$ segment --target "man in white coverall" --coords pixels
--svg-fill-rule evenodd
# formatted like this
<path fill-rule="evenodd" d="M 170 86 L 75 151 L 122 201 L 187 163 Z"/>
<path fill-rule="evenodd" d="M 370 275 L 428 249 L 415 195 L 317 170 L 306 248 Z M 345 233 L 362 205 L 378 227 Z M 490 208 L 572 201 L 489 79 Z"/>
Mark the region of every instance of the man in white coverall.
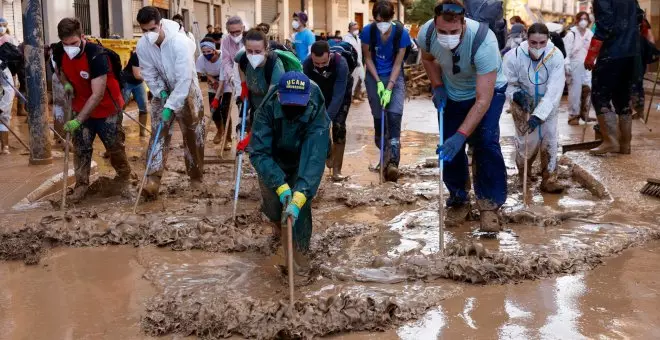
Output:
<path fill-rule="evenodd" d="M 576 25 L 569 30 L 563 39 L 567 55 L 565 62 L 566 72 L 566 76 L 569 83 L 569 114 L 568 123 L 571 125 L 578 125 L 581 117 L 586 122 L 588 121 L 589 99 L 591 91 L 591 71 L 585 69 L 584 62 L 593 34 L 589 28 L 591 24 L 589 16 L 586 12 L 581 12 L 576 15 Z"/>
<path fill-rule="evenodd" d="M 196 73 L 194 62 L 195 44 L 181 31 L 178 23 L 162 18 L 157 8 L 149 6 L 141 9 L 137 15 L 137 20 L 145 35 L 138 41 L 137 52 L 143 77 L 154 96 L 151 103 L 152 138 L 149 149 L 155 144 L 152 163 L 143 189 L 144 195 L 153 197 L 157 195 L 169 150 L 169 146 L 173 132 L 173 118 L 178 121 L 183 137 L 186 171 L 190 178 L 190 186 L 194 189 L 201 189 L 203 170 L 205 133 L 203 119 L 203 100 Z M 157 141 L 153 139 L 161 121 L 164 125 Z"/>
<path fill-rule="evenodd" d="M 363 91 L 365 76 L 365 69 L 362 62 L 362 54 L 361 41 L 359 37 L 360 32 L 358 24 L 355 22 L 351 22 L 349 25 L 349 33 L 343 37 L 343 41 L 349 42 L 353 46 L 357 52 L 358 56 L 358 66 L 354 70 L 352 75 L 354 80 L 352 88 L 352 94 L 353 98 L 358 100 L 362 100 L 363 95 Z"/>
<path fill-rule="evenodd" d="M 538 23 L 532 25 L 528 30 L 528 39 L 515 49 L 509 51 L 504 58 L 504 73 L 509 81 L 506 96 L 510 101 L 516 129 L 515 145 L 517 149 L 516 162 L 521 180 L 524 171 L 525 157 L 527 157 L 529 170 L 540 148 L 542 175 L 541 191 L 552 193 L 562 192 L 564 188 L 558 181 L 556 172 L 558 143 L 557 138 L 557 112 L 565 83 L 564 58 L 560 50 L 550 41 L 548 28 L 543 24 Z"/>

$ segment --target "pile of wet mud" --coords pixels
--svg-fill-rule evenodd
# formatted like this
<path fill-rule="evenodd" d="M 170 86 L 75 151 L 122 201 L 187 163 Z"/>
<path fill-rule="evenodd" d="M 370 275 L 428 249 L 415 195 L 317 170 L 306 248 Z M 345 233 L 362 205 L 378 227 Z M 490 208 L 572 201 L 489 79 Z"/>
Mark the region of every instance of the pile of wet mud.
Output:
<path fill-rule="evenodd" d="M 418 200 L 418 196 L 411 189 L 400 184 L 389 182 L 379 186 L 375 185 L 361 186 L 348 183 L 332 183 L 327 181 L 322 183 L 316 196 L 315 201 L 329 203 L 340 203 L 350 208 L 354 208 L 362 206 L 386 206 L 408 204 L 413 204 Z"/>
<path fill-rule="evenodd" d="M 232 252 L 255 251 L 269 254 L 272 250 L 271 230 L 262 220 L 261 213 L 257 211 L 237 216 L 236 222 L 231 218 L 222 217 L 216 218 L 189 216 L 170 216 L 163 214 L 135 215 L 126 213 L 100 214 L 90 210 L 69 211 L 65 216 L 46 216 L 38 223 L 27 224 L 19 230 L 6 233 L 0 232 L 0 260 L 23 260 L 29 264 L 37 263 L 40 257 L 49 247 L 62 246 L 86 247 L 108 245 L 131 245 L 136 246 L 153 245 L 179 250 L 197 249 L 214 252 Z"/>

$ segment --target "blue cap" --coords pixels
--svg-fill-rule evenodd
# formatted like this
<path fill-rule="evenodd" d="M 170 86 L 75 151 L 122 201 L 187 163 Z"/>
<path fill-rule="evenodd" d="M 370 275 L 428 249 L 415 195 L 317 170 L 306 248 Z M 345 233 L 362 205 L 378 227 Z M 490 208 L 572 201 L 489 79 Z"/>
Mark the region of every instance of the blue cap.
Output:
<path fill-rule="evenodd" d="M 297 71 L 292 71 L 284 73 L 280 79 L 278 86 L 280 105 L 295 105 L 306 106 L 309 102 L 311 90 L 311 81 L 304 73 Z"/>

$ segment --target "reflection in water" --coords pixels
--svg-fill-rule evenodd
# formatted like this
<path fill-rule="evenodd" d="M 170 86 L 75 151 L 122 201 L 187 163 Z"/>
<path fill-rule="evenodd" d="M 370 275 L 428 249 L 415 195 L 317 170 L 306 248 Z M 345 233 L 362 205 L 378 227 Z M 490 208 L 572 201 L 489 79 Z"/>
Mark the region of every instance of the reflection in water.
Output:
<path fill-rule="evenodd" d="M 539 330 L 542 339 L 586 339 L 579 331 L 578 319 L 581 315 L 579 300 L 586 292 L 586 288 L 584 282 L 584 274 L 576 274 L 578 275 L 560 277 L 555 280 L 555 290 L 556 312 L 547 318 L 546 324 Z"/>
<path fill-rule="evenodd" d="M 531 318 L 533 314 L 522 309 L 509 300 L 505 300 L 505 304 L 504 307 L 509 319 L 499 330 L 499 339 L 527 339 L 531 338 L 527 328 L 519 324 L 521 320 L 526 320 Z"/>
<path fill-rule="evenodd" d="M 462 313 L 460 316 L 466 323 L 469 327 L 473 329 L 477 329 L 475 322 L 470 314 L 473 311 L 476 298 L 472 297 L 466 299 L 466 302 Z"/>
<path fill-rule="evenodd" d="M 447 320 L 442 307 L 438 307 L 427 312 L 423 318 L 411 324 L 400 327 L 397 331 L 397 335 L 403 340 L 434 339 L 439 338 L 442 330 L 447 325 Z"/>

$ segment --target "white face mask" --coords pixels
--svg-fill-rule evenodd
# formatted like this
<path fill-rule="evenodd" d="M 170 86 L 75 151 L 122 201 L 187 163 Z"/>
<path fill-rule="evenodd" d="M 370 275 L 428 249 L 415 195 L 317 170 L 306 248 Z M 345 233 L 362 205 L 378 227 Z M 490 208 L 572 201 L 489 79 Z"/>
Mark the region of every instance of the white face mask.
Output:
<path fill-rule="evenodd" d="M 231 36 L 231 38 L 234 42 L 235 43 L 237 44 L 241 42 L 243 37 L 242 33 L 241 35 L 237 36 Z"/>
<path fill-rule="evenodd" d="M 351 32 L 354 36 L 358 36 L 359 34 L 359 30 L 355 30 Z"/>
<path fill-rule="evenodd" d="M 292 23 L 292 28 L 294 29 L 298 29 L 300 27 L 300 23 L 296 20 L 295 19 Z"/>
<path fill-rule="evenodd" d="M 251 66 L 255 69 L 264 61 L 265 57 L 264 55 L 260 54 L 247 54 L 248 61 L 250 62 Z"/>
<path fill-rule="evenodd" d="M 533 48 L 529 47 L 528 51 L 529 51 L 530 56 L 536 59 L 538 59 L 542 54 L 544 50 L 544 48 Z"/>
<path fill-rule="evenodd" d="M 515 38 L 514 37 L 513 42 L 517 44 L 521 44 L 523 40 L 521 39 L 523 38 Z"/>
<path fill-rule="evenodd" d="M 80 52 L 80 47 L 78 46 L 64 46 L 64 50 L 69 58 L 70 59 L 74 59 Z"/>
<path fill-rule="evenodd" d="M 380 22 L 376 23 L 376 25 L 379 30 L 383 35 L 387 33 L 392 25 L 391 22 Z"/>
<path fill-rule="evenodd" d="M 461 35 L 460 34 L 454 35 L 448 35 L 438 34 L 437 36 L 437 40 L 438 42 L 443 48 L 451 50 L 455 48 L 459 45 L 461 37 Z"/>
<path fill-rule="evenodd" d="M 5 34 L 7 30 L 7 28 L 3 26 L 0 26 L 0 34 Z"/>
<path fill-rule="evenodd" d="M 147 39 L 151 44 L 155 44 L 159 37 L 159 32 L 146 32 L 145 35 Z"/>
<path fill-rule="evenodd" d="M 583 29 L 587 27 L 588 25 L 588 21 L 586 20 L 581 20 L 578 24 L 580 28 L 584 28 Z"/>

